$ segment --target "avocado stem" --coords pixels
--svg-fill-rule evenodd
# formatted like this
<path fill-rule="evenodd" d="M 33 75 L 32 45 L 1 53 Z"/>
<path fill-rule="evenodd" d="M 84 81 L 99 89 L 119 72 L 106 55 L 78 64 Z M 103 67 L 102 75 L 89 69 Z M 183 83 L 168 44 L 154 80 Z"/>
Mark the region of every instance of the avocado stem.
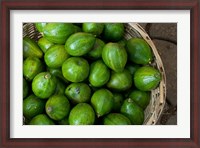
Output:
<path fill-rule="evenodd" d="M 128 103 L 130 103 L 134 101 L 130 98 L 128 98 Z"/>
<path fill-rule="evenodd" d="M 47 112 L 51 112 L 52 111 L 52 107 L 48 107 L 47 110 Z"/>
<path fill-rule="evenodd" d="M 43 77 L 46 79 L 50 78 L 52 76 L 48 73 Z"/>

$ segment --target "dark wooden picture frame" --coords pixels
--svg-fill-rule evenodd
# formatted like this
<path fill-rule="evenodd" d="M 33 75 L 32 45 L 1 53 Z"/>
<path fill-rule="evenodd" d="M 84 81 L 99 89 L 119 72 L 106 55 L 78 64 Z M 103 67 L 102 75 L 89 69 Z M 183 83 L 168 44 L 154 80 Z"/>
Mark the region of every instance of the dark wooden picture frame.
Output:
<path fill-rule="evenodd" d="M 199 44 L 200 38 L 200 0 L 156 0 L 150 1 L 146 0 L 138 1 L 139 0 L 133 1 L 123 0 L 117 1 L 108 1 L 104 0 L 98 1 L 83 1 L 79 0 L 61 1 L 56 1 L 46 0 L 45 2 L 37 1 L 27 1 L 9 0 L 1 2 L 1 30 L 0 71 L 0 97 L 1 101 L 0 114 L 1 114 L 0 127 L 1 132 L 0 147 L 21 147 L 19 148 L 28 147 L 91 147 L 160 147 L 177 147 L 188 147 L 199 148 L 200 146 L 200 99 L 199 101 L 200 96 L 198 91 L 200 82 L 199 77 L 199 64 L 200 48 Z M 190 69 L 190 93 L 191 91 L 190 98 L 190 115 L 191 119 L 190 124 L 190 138 L 150 138 L 142 138 L 134 139 L 130 138 L 126 139 L 117 139 L 111 138 L 107 139 L 103 138 L 99 139 L 92 138 L 85 139 L 81 138 L 75 139 L 76 138 L 64 139 L 29 139 L 22 138 L 14 139 L 10 138 L 10 65 L 10 17 L 10 10 L 50 10 L 56 10 L 129 10 L 190 10 L 190 14 L 191 18 L 190 23 L 191 46 Z"/>

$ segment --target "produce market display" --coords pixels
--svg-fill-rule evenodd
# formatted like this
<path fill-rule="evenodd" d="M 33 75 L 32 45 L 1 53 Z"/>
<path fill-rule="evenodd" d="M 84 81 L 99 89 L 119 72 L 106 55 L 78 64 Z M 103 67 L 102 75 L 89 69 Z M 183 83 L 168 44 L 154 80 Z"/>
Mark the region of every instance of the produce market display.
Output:
<path fill-rule="evenodd" d="M 130 35 L 134 28 L 128 24 L 120 23 L 25 23 L 23 26 L 23 114 L 25 125 L 132 125 L 155 124 L 161 114 L 165 101 L 165 78 L 164 69 L 161 61 L 154 48 L 143 36 L 139 36 L 139 31 L 134 35 Z M 127 29 L 132 28 L 132 30 Z"/>

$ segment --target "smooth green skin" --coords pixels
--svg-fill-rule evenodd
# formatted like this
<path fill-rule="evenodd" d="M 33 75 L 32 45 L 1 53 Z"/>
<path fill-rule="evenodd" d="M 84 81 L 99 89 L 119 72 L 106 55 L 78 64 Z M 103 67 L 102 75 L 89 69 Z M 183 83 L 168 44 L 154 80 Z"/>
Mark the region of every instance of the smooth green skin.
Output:
<path fill-rule="evenodd" d="M 69 116 L 65 117 L 61 120 L 58 121 L 58 124 L 61 125 L 69 125 L 69 122 L 68 117 Z"/>
<path fill-rule="evenodd" d="M 89 104 L 85 103 L 80 103 L 78 104 L 73 108 L 72 109 L 70 112 L 69 117 L 69 124 L 72 125 L 93 125 L 95 121 L 95 113 L 93 109 Z"/>
<path fill-rule="evenodd" d="M 150 101 L 150 93 L 145 91 L 135 90 L 134 90 L 129 94 L 129 98 L 130 98 L 138 105 L 139 105 L 144 111 L 145 109 L 148 105 Z"/>
<path fill-rule="evenodd" d="M 43 53 L 42 51 L 34 40 L 27 37 L 24 37 L 23 40 L 23 58 L 26 58 L 30 56 L 35 57 L 41 58 L 43 57 Z"/>
<path fill-rule="evenodd" d="M 124 25 L 121 23 L 105 23 L 103 34 L 103 38 L 108 41 L 115 42 L 119 41 L 123 38 L 124 34 Z"/>
<path fill-rule="evenodd" d="M 44 65 L 39 58 L 35 57 L 29 57 L 25 59 L 23 63 L 23 74 L 26 80 L 30 81 L 33 80 L 33 79 L 36 75 L 44 70 Z"/>
<path fill-rule="evenodd" d="M 68 38 L 65 44 L 65 48 L 68 53 L 73 56 L 81 56 L 87 54 L 93 47 L 95 43 L 95 38 L 92 34 L 81 32 L 77 32 L 79 33 L 75 33 Z"/>
<path fill-rule="evenodd" d="M 117 43 L 107 43 L 104 47 L 102 53 L 102 58 L 105 64 L 110 68 L 116 72 L 121 72 L 123 71 L 125 66 L 127 62 L 127 53 L 125 49 L 126 48 L 124 48 Z"/>
<path fill-rule="evenodd" d="M 117 112 L 119 112 L 122 104 L 123 104 L 124 98 L 122 94 L 120 93 L 113 93 L 113 97 L 114 103 L 112 111 Z"/>
<path fill-rule="evenodd" d="M 161 80 L 162 79 L 161 74 L 158 70 L 152 67 L 148 66 L 144 66 L 140 68 L 135 72 L 135 73 L 133 78 L 135 86 L 136 86 L 136 88 L 142 91 L 151 91 L 151 90 L 156 88 Z"/>
<path fill-rule="evenodd" d="M 137 64 L 127 64 L 126 67 L 127 71 L 128 69 L 132 76 L 135 74 L 135 73 L 141 66 Z"/>
<path fill-rule="evenodd" d="M 27 94 L 28 96 L 29 89 L 27 81 L 23 78 L 23 98 L 26 98 Z"/>
<path fill-rule="evenodd" d="M 48 68 L 48 71 L 54 76 L 58 78 L 66 83 L 70 83 L 69 82 L 67 79 L 65 79 L 62 73 L 62 69 L 60 68 Z"/>
<path fill-rule="evenodd" d="M 120 113 L 111 113 L 107 115 L 106 115 L 103 120 L 103 124 L 106 125 L 131 125 L 131 122 L 127 117 Z"/>
<path fill-rule="evenodd" d="M 150 47 L 144 39 L 136 38 L 132 38 L 127 41 L 127 47 L 126 45 L 127 52 L 129 56 L 129 60 L 137 64 L 141 64 L 144 65 L 148 64 L 152 61 L 153 57 L 152 52 Z"/>
<path fill-rule="evenodd" d="M 66 59 L 70 57 L 70 56 L 66 51 L 64 47 L 64 45 L 55 45 L 51 46 L 45 54 L 44 57 L 45 62 L 48 67 L 53 68 L 57 68 L 61 67 L 63 63 Z"/>
<path fill-rule="evenodd" d="M 50 97 L 55 91 L 56 87 L 56 78 L 48 72 L 42 72 L 35 76 L 35 77 L 32 82 L 32 90 L 34 94 L 38 97 L 42 99 L 46 99 Z"/>
<path fill-rule="evenodd" d="M 91 94 L 91 90 L 89 86 L 87 84 L 83 83 L 71 83 L 65 90 L 65 94 L 73 104 L 82 103 L 84 103 L 89 102 Z"/>
<path fill-rule="evenodd" d="M 46 23 L 35 23 L 35 26 L 38 31 L 42 33 L 44 31 L 44 27 L 48 24 Z"/>
<path fill-rule="evenodd" d="M 23 100 L 23 116 L 24 114 L 25 118 L 30 119 L 37 115 L 38 115 L 44 112 L 45 106 L 45 100 L 43 100 L 32 94 L 32 95 L 29 96 Z"/>
<path fill-rule="evenodd" d="M 52 120 L 45 114 L 40 114 L 36 116 L 29 122 L 29 125 L 54 125 L 56 124 L 52 121 L 54 120 Z"/>
<path fill-rule="evenodd" d="M 125 69 L 124 70 L 123 72 L 117 72 L 119 73 L 113 72 L 112 71 L 111 76 L 109 82 L 107 83 L 107 87 L 110 89 L 117 91 L 120 91 L 118 92 L 128 90 L 132 85 L 132 77 L 129 71 Z"/>
<path fill-rule="evenodd" d="M 51 42 L 44 37 L 40 38 L 38 41 L 38 45 L 43 52 L 43 53 L 47 53 L 46 52 L 50 47 L 54 45 L 55 44 Z"/>
<path fill-rule="evenodd" d="M 67 117 L 70 111 L 70 104 L 67 98 L 63 95 L 54 95 L 50 97 L 47 101 L 45 107 L 46 112 L 49 117 L 54 120 L 62 120 L 66 115 Z"/>
<path fill-rule="evenodd" d="M 104 24 L 102 23 L 84 23 L 83 22 L 82 27 L 83 32 L 90 33 L 94 35 L 98 36 L 102 33 L 104 28 Z"/>
<path fill-rule="evenodd" d="M 106 66 L 102 60 L 98 60 L 98 61 L 93 62 L 90 67 L 89 81 L 92 86 L 96 87 L 100 87 L 104 85 L 109 81 L 110 75 L 110 71 L 108 67 Z"/>
<path fill-rule="evenodd" d="M 91 99 L 91 103 L 95 111 L 98 118 L 104 115 L 109 113 L 112 110 L 114 102 L 113 97 L 113 96 L 112 92 L 107 89 L 100 89 L 96 91 L 95 91 L 92 96 Z"/>
<path fill-rule="evenodd" d="M 55 95 L 59 94 L 64 95 L 66 86 L 62 81 L 57 78 L 56 81 L 57 84 L 56 87 L 54 94 Z"/>
<path fill-rule="evenodd" d="M 63 63 L 62 67 L 62 71 L 63 75 L 68 81 L 73 82 L 81 82 L 83 81 L 88 77 L 89 73 L 89 65 L 87 61 L 83 58 L 79 57 L 72 57 L 70 58 L 69 58 Z"/>
<path fill-rule="evenodd" d="M 94 60 L 97 59 L 98 59 L 102 57 L 102 54 L 103 48 L 105 45 L 104 41 L 101 40 L 97 38 L 96 39 L 95 43 L 93 47 L 86 55 L 86 57 L 87 57 Z"/>
<path fill-rule="evenodd" d="M 124 100 L 123 104 L 122 104 L 120 112 L 124 115 L 129 118 L 132 124 L 137 125 L 142 125 L 144 121 L 144 113 L 143 109 L 136 104 L 131 98 Z"/>
<path fill-rule="evenodd" d="M 57 44 L 64 44 L 70 35 L 72 35 L 75 31 L 73 24 L 69 23 L 48 23 L 44 28 L 43 34 L 44 32 L 44 37 L 50 41 Z"/>

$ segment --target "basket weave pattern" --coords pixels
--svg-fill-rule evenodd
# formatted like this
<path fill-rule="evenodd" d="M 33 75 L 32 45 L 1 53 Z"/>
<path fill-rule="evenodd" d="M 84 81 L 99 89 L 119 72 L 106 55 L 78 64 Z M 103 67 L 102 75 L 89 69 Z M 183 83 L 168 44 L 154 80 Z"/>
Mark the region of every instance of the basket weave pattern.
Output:
<path fill-rule="evenodd" d="M 162 61 L 154 44 L 148 35 L 145 31 L 139 24 L 135 23 L 129 23 L 125 24 L 125 33 L 124 37 L 125 39 L 129 39 L 133 37 L 137 37 L 142 38 L 148 43 L 152 50 L 154 57 L 153 61 L 149 64 L 152 66 L 156 68 L 161 72 L 162 78 L 162 79 L 158 87 L 155 89 L 151 91 L 151 99 L 149 104 L 145 110 L 145 119 L 143 124 L 146 125 L 155 125 L 157 122 L 163 110 L 166 100 L 166 77 L 164 67 Z M 35 29 L 35 28 L 33 23 L 24 23 L 23 26 L 23 37 L 27 36 L 35 40 L 35 41 L 39 41 L 37 40 L 43 36 Z"/>

